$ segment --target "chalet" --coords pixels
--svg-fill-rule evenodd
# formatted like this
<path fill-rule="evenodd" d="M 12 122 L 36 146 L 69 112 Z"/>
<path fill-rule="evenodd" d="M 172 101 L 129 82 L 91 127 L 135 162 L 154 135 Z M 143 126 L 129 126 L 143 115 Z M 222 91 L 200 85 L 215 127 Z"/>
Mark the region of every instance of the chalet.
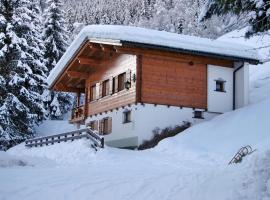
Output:
<path fill-rule="evenodd" d="M 76 38 L 48 77 L 48 83 L 50 88 L 57 91 L 72 92 L 77 93 L 77 107 L 73 110 L 70 122 L 83 126 L 89 126 L 104 136 L 106 145 L 118 147 L 134 147 L 139 145 L 142 141 L 151 137 L 152 131 L 157 127 L 161 128 L 187 121 L 195 123 L 210 119 L 222 113 L 245 106 L 248 102 L 249 76 L 249 64 L 259 64 L 258 54 L 250 47 L 195 37 L 135 27 L 104 25 L 92 25 L 84 28 Z"/>

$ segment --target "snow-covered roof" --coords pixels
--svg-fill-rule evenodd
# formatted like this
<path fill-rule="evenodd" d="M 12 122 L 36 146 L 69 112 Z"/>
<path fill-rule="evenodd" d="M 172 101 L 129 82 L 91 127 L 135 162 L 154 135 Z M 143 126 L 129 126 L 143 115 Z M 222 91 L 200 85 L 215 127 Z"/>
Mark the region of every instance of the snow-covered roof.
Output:
<path fill-rule="evenodd" d="M 259 62 L 260 58 L 256 51 L 253 47 L 226 42 L 191 36 L 177 34 L 168 32 L 136 27 L 113 25 L 88 25 L 79 34 L 69 47 L 56 66 L 51 72 L 47 80 L 49 87 L 52 87 L 56 80 L 63 72 L 71 60 L 76 54 L 84 42 L 88 40 L 94 42 L 98 42 L 107 44 L 120 45 L 120 46 L 125 43 L 131 44 L 135 44 L 147 47 L 189 53 L 199 55 L 210 56 L 230 59 L 235 60 L 242 60 L 255 63 Z"/>

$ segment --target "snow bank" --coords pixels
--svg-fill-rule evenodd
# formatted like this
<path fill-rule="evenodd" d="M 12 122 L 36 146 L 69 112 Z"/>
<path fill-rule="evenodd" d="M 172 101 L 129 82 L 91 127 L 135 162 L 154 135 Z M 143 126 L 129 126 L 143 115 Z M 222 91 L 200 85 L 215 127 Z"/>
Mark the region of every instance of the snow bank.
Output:
<path fill-rule="evenodd" d="M 237 152 L 239 148 L 246 145 L 250 145 L 255 149 L 262 150 L 269 149 L 270 139 L 269 131 L 270 129 L 269 117 L 270 109 L 270 98 L 259 103 L 231 112 L 218 116 L 210 121 L 201 123 L 190 128 L 175 137 L 160 142 L 156 149 L 158 151 L 176 151 L 180 152 L 191 151 L 198 153 L 211 154 L 216 154 L 227 159 L 227 161 Z"/>
<path fill-rule="evenodd" d="M 95 157 L 95 150 L 90 146 L 91 144 L 90 140 L 85 139 L 81 139 L 79 140 L 71 141 L 59 143 L 58 144 L 40 147 L 29 148 L 24 146 L 24 143 L 21 144 L 14 147 L 9 150 L 8 151 L 9 154 L 19 156 L 26 156 L 30 157 L 47 159 L 52 161 L 58 164 L 64 164 L 62 165 L 71 164 L 75 164 L 73 165 L 85 163 L 92 161 L 90 160 Z"/>
<path fill-rule="evenodd" d="M 3 167 L 9 167 L 20 166 L 24 166 L 28 165 L 27 161 L 24 160 L 16 156 L 14 156 L 2 151 L 0 151 L 0 168 Z"/>
<path fill-rule="evenodd" d="M 63 71 L 72 57 L 77 53 L 81 45 L 87 40 L 94 41 L 92 42 L 101 41 L 108 44 L 113 43 L 120 46 L 124 42 L 133 42 L 143 44 L 153 45 L 161 47 L 167 47 L 175 49 L 197 53 L 205 53 L 240 58 L 255 60 L 259 60 L 260 58 L 255 50 L 248 46 L 242 45 L 236 45 L 233 43 L 226 42 L 191 36 L 183 35 L 161 31 L 154 30 L 136 27 L 125 26 L 115 25 L 89 25 L 84 28 L 77 37 L 68 48 L 65 53 L 55 67 L 51 72 L 47 80 L 50 88 L 56 79 Z"/>

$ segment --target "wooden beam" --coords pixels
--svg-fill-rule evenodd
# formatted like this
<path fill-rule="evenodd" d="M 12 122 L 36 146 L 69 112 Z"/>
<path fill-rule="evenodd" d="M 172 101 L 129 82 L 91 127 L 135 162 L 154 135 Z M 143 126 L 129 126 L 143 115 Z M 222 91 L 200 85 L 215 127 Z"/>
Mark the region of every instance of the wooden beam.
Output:
<path fill-rule="evenodd" d="M 209 57 L 194 55 L 181 53 L 165 51 L 153 49 L 148 49 L 136 47 L 131 47 L 125 46 L 127 47 L 121 46 L 113 46 L 116 51 L 116 53 L 123 54 L 143 55 L 155 57 L 155 58 L 168 59 L 172 60 L 172 59 L 176 60 L 180 62 L 190 63 L 192 61 L 193 63 L 204 64 L 209 64 L 218 65 L 226 67 L 233 67 L 233 62 L 229 60 L 213 58 Z"/>
<path fill-rule="evenodd" d="M 80 64 L 83 65 L 99 65 L 102 63 L 100 61 L 93 59 L 85 57 L 79 57 L 77 58 Z"/>
<path fill-rule="evenodd" d="M 74 82 L 74 85 L 76 86 L 80 85 L 78 84 L 84 79 L 79 78 L 78 80 Z M 84 84 L 83 87 L 84 89 Z"/>
<path fill-rule="evenodd" d="M 102 50 L 102 51 L 107 52 L 113 52 L 116 51 L 112 48 L 110 48 L 112 47 L 107 45 L 101 44 L 100 45 L 100 46 Z"/>
<path fill-rule="evenodd" d="M 68 92 L 80 93 L 84 93 L 84 88 L 78 88 L 72 87 L 68 87 L 61 83 L 59 83 L 53 88 L 57 91 Z"/>
<path fill-rule="evenodd" d="M 89 43 L 89 45 L 88 45 L 91 50 L 98 51 L 99 50 L 100 52 L 101 48 L 100 45 L 92 44 L 94 43 Z"/>
<path fill-rule="evenodd" d="M 71 78 L 75 78 L 86 79 L 89 77 L 89 74 L 87 73 L 75 71 L 67 71 L 67 75 Z"/>

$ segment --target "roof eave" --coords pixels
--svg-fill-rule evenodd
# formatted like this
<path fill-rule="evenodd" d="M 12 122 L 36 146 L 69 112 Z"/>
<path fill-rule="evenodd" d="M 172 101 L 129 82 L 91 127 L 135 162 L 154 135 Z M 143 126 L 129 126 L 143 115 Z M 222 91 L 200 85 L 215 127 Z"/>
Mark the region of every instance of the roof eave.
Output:
<path fill-rule="evenodd" d="M 152 49 L 164 50 L 174 52 L 190 54 L 201 56 L 211 57 L 216 58 L 230 60 L 235 61 L 239 61 L 248 62 L 255 65 L 259 64 L 262 62 L 258 59 L 255 59 L 247 58 L 232 56 L 223 55 L 212 53 L 197 51 L 185 49 L 169 47 L 156 45 L 148 44 L 144 43 L 140 43 L 127 41 L 121 41 L 121 43 L 127 45 L 136 47 L 140 47 Z"/>

